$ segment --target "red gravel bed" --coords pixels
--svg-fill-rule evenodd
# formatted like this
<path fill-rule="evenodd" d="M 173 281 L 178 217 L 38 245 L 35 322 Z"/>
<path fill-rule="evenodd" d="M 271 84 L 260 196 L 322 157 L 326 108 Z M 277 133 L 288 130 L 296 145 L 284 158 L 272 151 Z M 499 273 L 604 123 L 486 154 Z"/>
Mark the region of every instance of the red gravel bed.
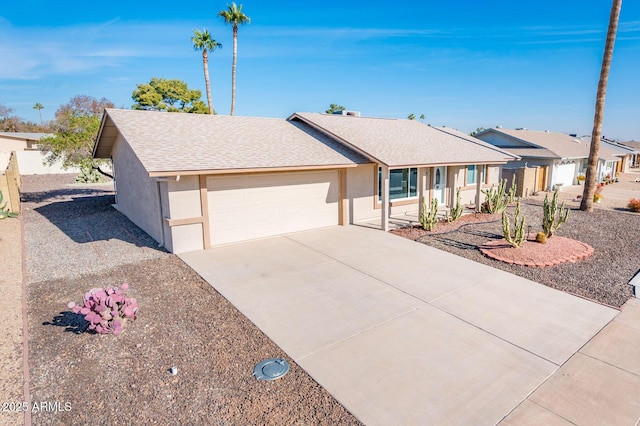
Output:
<path fill-rule="evenodd" d="M 473 213 L 464 215 L 454 222 L 448 222 L 445 220 L 440 220 L 433 231 L 426 231 L 419 225 L 414 225 L 392 230 L 389 232 L 415 241 L 425 236 L 444 234 L 455 231 L 466 225 L 487 223 L 499 220 L 501 216 L 498 214 L 480 213 Z"/>
<path fill-rule="evenodd" d="M 536 234 L 528 234 L 527 239 L 520 248 L 515 248 L 504 239 L 491 241 L 487 242 L 479 247 L 480 251 L 485 255 L 493 259 L 512 264 L 530 267 L 549 267 L 569 262 L 574 262 L 589 257 L 594 253 L 594 249 L 589 245 L 573 239 L 557 236 L 550 237 L 544 245 L 535 241 Z"/>

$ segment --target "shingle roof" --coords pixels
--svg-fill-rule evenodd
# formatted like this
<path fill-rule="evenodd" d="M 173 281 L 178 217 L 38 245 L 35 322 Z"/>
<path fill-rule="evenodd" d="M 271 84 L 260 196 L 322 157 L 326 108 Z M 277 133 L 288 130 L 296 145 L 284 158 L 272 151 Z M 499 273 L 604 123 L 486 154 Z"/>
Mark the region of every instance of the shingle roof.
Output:
<path fill-rule="evenodd" d="M 118 131 L 120 132 L 139 158 L 146 170 L 151 173 L 189 171 L 328 166 L 345 166 L 368 163 L 366 159 L 332 139 L 300 123 L 290 122 L 285 119 L 156 112 L 130 110 L 106 109 L 94 154 L 97 158 L 109 158 Z"/>
<path fill-rule="evenodd" d="M 622 142 L 620 143 L 631 148 L 635 150 L 636 151 L 640 151 L 640 142 L 638 141 L 629 141 L 625 142 Z"/>
<path fill-rule="evenodd" d="M 501 128 L 497 129 L 487 129 L 480 134 L 480 137 L 484 134 L 491 132 L 506 135 L 511 138 L 534 146 L 529 155 L 521 149 L 531 149 L 520 146 L 508 147 L 502 146 L 502 148 L 512 153 L 516 153 L 522 157 L 553 158 L 586 158 L 589 156 L 590 144 L 590 137 L 578 137 L 556 132 L 530 130 L 526 129 L 508 129 Z M 599 158 L 605 160 L 619 160 L 619 156 L 625 154 L 605 143 L 600 143 Z M 533 153 L 536 148 L 539 150 L 537 154 Z"/>
<path fill-rule="evenodd" d="M 293 121 L 300 120 L 334 136 L 365 155 L 373 161 L 379 162 L 391 167 L 415 165 L 453 164 L 504 163 L 515 158 L 512 155 L 492 145 L 452 129 L 431 127 L 414 120 L 378 118 L 312 113 L 295 113 L 288 119 Z"/>
<path fill-rule="evenodd" d="M 522 147 L 518 148 L 501 148 L 506 151 L 518 156 L 522 158 L 541 158 L 552 159 L 557 158 L 556 154 L 548 150 L 543 148 L 533 147 Z"/>

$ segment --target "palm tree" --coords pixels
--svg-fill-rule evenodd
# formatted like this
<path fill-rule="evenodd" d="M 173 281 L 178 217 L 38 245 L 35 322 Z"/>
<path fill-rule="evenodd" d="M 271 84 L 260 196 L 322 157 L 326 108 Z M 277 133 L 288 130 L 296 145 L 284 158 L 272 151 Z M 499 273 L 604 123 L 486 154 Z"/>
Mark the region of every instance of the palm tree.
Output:
<path fill-rule="evenodd" d="M 44 109 L 44 107 L 41 103 L 37 102 L 33 107 L 33 109 L 37 109 L 39 113 L 40 119 L 41 126 L 43 124 L 41 112 L 42 109 Z"/>
<path fill-rule="evenodd" d="M 233 52 L 232 75 L 232 94 L 231 111 L 230 115 L 234 116 L 235 104 L 236 78 L 237 48 L 237 38 L 238 26 L 246 23 L 250 23 L 250 18 L 242 12 L 242 5 L 238 6 L 233 1 L 231 5 L 227 5 L 227 9 L 219 12 L 218 14 L 225 22 L 225 23 L 233 26 Z"/>
<path fill-rule="evenodd" d="M 604 107 L 606 94 L 606 90 L 608 79 L 619 18 L 622 4 L 622 0 L 613 0 L 610 16 L 609 24 L 602 63 L 596 98 L 593 130 L 592 131 L 590 150 L 586 172 L 585 186 L 580 206 L 580 209 L 584 211 L 591 211 L 593 207 L 593 198 L 595 188 L 599 148 L 602 129 Z"/>
<path fill-rule="evenodd" d="M 216 48 L 222 48 L 222 44 L 213 39 L 207 29 L 203 29 L 202 32 L 194 28 L 194 35 L 191 39 L 195 51 L 202 51 L 203 64 L 207 98 L 209 110 L 209 114 L 214 114 L 215 112 L 212 105 L 209 76 L 208 65 L 208 53 L 209 51 L 213 52 Z"/>

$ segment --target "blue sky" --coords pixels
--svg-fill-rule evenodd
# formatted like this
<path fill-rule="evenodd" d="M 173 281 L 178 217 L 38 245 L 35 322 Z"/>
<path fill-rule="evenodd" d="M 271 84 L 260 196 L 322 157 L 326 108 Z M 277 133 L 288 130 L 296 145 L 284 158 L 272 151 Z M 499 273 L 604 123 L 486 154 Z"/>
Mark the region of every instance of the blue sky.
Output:
<path fill-rule="evenodd" d="M 517 1 L 429 1 L 396 3 L 378 0 L 333 2 L 307 1 L 242 1 L 252 23 L 239 29 L 236 115 L 286 117 L 295 111 L 324 111 L 330 103 L 337 103 L 368 116 L 405 117 L 410 113 L 425 114 L 425 123 L 451 126 L 465 132 L 496 125 L 583 134 L 591 134 L 596 89 L 611 4 L 609 0 Z M 154 77 L 183 79 L 192 87 L 205 91 L 201 55 L 193 50 L 190 40 L 194 28 L 207 28 L 224 47 L 210 55 L 209 63 L 214 108 L 221 114 L 229 114 L 232 47 L 232 31 L 216 15 L 227 2 L 125 1 L 96 2 L 25 0 L 4 3 L 0 15 L 0 104 L 13 108 L 15 115 L 38 122 L 38 112 L 31 107 L 37 102 L 44 104 L 43 119 L 52 119 L 56 109 L 76 94 L 109 98 L 119 107 L 131 108 L 133 89 Z M 608 137 L 640 140 L 640 3 L 627 0 L 623 4 L 607 95 L 603 133 Z"/>

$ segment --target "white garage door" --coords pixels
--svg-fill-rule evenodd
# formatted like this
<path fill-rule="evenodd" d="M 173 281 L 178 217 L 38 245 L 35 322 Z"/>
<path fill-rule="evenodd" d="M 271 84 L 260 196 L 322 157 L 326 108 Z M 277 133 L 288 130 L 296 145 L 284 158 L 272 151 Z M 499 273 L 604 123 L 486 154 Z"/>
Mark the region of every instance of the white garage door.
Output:
<path fill-rule="evenodd" d="M 554 183 L 557 184 L 561 183 L 564 186 L 573 185 L 573 180 L 575 175 L 575 171 L 576 165 L 571 163 L 569 164 L 562 164 L 557 166 L 556 171 L 556 178 L 554 179 Z"/>
<path fill-rule="evenodd" d="M 207 178 L 210 227 L 212 245 L 245 240 L 334 225 L 338 225 L 338 200 L 339 194 L 338 171 L 327 171 L 301 172 L 246 175 L 233 175 Z"/>

